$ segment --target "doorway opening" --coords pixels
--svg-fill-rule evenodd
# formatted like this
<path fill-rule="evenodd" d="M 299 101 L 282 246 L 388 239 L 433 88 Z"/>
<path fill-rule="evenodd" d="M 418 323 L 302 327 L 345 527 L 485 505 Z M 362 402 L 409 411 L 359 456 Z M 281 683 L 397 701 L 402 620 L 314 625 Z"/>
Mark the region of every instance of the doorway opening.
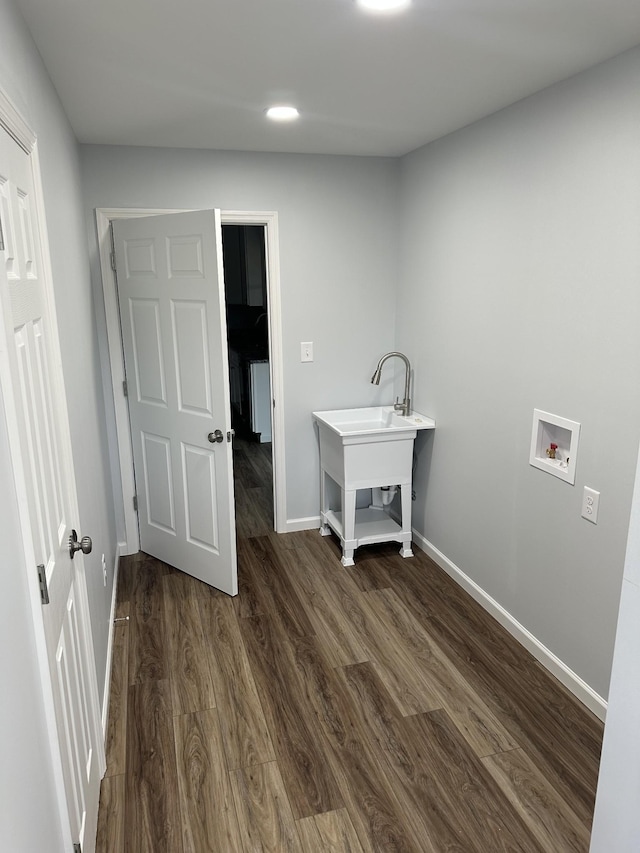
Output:
<path fill-rule="evenodd" d="M 122 501 L 116 492 L 117 511 L 122 520 L 118 522 L 119 551 L 121 555 L 136 554 L 140 548 L 137 514 L 134 508 L 135 483 L 127 401 L 123 389 L 125 375 L 115 273 L 112 267 L 111 223 L 117 219 L 185 212 L 184 209 L 97 208 L 95 212 L 103 290 L 112 389 L 117 439 L 111 449 L 114 468 L 119 471 Z M 273 506 L 271 529 L 279 533 L 287 532 L 284 415 L 284 391 L 280 287 L 278 215 L 276 211 L 252 211 L 222 210 L 221 223 L 259 226 L 264 233 L 269 334 L 269 363 L 271 387 L 272 453 L 272 480 Z M 267 483 L 264 476 L 260 482 Z"/>
<path fill-rule="evenodd" d="M 265 226 L 246 224 L 222 224 L 222 234 L 232 427 L 235 432 L 233 451 L 237 536 L 248 537 L 270 533 L 274 528 L 272 432 L 272 405 L 270 360 L 269 319 Z"/>

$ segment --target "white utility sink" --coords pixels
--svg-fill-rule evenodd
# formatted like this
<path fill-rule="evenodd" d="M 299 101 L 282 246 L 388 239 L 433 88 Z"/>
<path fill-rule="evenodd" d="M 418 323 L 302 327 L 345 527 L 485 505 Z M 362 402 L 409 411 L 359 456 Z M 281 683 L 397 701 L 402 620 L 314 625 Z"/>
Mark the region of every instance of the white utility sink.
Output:
<path fill-rule="evenodd" d="M 411 543 L 411 497 L 413 444 L 418 430 L 435 429 L 435 420 L 416 412 L 404 417 L 392 406 L 314 412 L 313 416 L 318 424 L 320 447 L 321 475 L 321 533 L 328 536 L 332 529 L 341 539 L 343 550 L 342 564 L 346 566 L 354 565 L 353 555 L 355 548 L 368 543 L 394 541 L 402 542 L 401 555 L 405 557 L 412 556 Z M 370 489 L 379 497 L 380 488 L 399 486 L 401 493 L 402 518 L 400 524 L 388 514 L 388 508 L 375 498 L 370 507 L 356 511 L 356 494 L 358 489 Z M 341 511 L 330 507 L 327 476 L 340 485 L 342 500 Z"/>
<path fill-rule="evenodd" d="M 420 429 L 435 429 L 435 420 L 415 412 L 408 416 L 404 416 L 395 411 L 393 406 L 375 407 L 316 412 L 312 415 L 318 422 L 325 425 L 342 437 L 363 435 L 364 436 L 374 436 L 411 431 L 415 432 Z"/>

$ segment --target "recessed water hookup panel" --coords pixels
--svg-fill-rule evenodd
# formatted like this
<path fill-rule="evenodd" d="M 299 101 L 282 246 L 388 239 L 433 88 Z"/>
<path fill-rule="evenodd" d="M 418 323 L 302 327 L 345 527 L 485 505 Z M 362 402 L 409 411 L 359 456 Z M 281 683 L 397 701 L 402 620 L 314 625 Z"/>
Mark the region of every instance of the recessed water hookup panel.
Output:
<path fill-rule="evenodd" d="M 530 455 L 530 464 L 571 484 L 575 484 L 575 476 L 580 430 L 580 423 L 534 408 Z"/>

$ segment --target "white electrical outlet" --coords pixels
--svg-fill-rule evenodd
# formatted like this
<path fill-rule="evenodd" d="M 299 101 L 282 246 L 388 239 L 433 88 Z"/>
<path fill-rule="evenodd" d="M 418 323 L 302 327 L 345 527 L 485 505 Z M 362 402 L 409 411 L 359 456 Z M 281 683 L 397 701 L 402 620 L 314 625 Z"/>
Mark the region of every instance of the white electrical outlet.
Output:
<path fill-rule="evenodd" d="M 103 581 L 105 588 L 107 585 L 107 572 L 105 555 L 103 553 L 102 556 L 102 565 L 103 577 Z"/>
<path fill-rule="evenodd" d="M 301 342 L 301 362 L 313 362 L 313 342 Z"/>
<path fill-rule="evenodd" d="M 598 513 L 600 492 L 594 490 L 585 486 L 583 491 L 582 510 L 582 517 L 591 522 L 597 525 L 597 519 Z"/>

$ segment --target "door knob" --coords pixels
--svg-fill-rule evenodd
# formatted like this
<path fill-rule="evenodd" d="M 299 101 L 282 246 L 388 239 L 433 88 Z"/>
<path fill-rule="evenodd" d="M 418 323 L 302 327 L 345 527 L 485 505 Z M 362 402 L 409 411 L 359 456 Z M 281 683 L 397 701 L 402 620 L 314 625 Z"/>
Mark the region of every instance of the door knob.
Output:
<path fill-rule="evenodd" d="M 212 443 L 219 443 L 223 442 L 224 438 L 222 431 L 216 428 L 215 432 L 210 432 L 208 435 L 208 441 Z"/>
<path fill-rule="evenodd" d="M 92 549 L 92 539 L 88 536 L 84 536 L 79 542 L 76 530 L 72 529 L 69 539 L 69 553 L 72 560 L 76 552 L 81 550 L 85 554 L 91 553 Z"/>

